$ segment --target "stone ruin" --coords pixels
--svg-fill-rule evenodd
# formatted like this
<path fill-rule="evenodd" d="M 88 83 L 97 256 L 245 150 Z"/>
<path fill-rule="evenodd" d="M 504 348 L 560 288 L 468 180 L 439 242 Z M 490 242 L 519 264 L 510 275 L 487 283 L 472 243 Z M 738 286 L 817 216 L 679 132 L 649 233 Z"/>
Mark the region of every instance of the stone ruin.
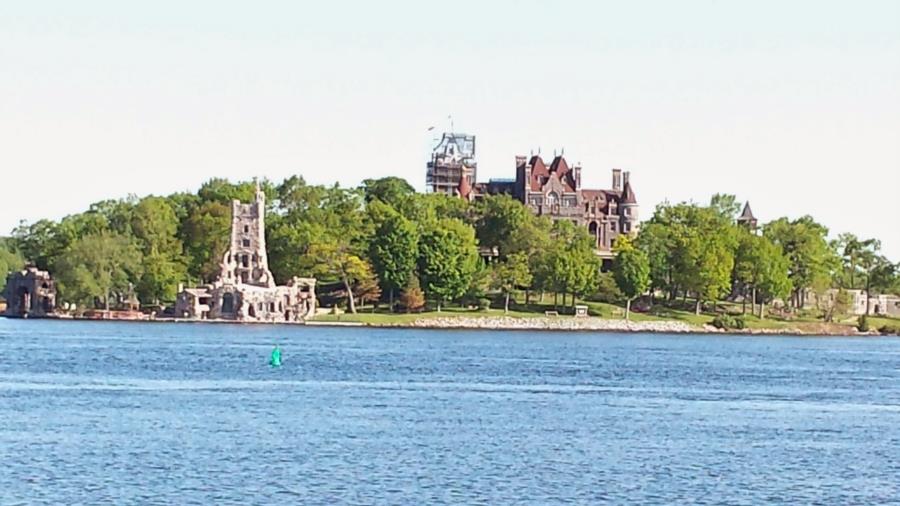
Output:
<path fill-rule="evenodd" d="M 55 282 L 47 271 L 42 271 L 33 266 L 27 266 L 24 270 L 12 272 L 8 275 L 3 295 L 7 305 L 4 315 L 10 317 L 46 317 L 54 315 L 56 307 L 56 289 Z"/>
<path fill-rule="evenodd" d="M 276 286 L 273 275 L 268 267 L 264 227 L 265 196 L 257 184 L 255 201 L 246 205 L 235 199 L 232 203 L 231 239 L 229 249 L 223 256 L 218 279 L 213 283 L 202 287 L 185 289 L 179 286 L 175 308 L 175 316 L 179 318 L 241 321 L 246 322 L 300 322 L 314 315 L 316 307 L 315 279 L 295 277 L 282 286 Z"/>

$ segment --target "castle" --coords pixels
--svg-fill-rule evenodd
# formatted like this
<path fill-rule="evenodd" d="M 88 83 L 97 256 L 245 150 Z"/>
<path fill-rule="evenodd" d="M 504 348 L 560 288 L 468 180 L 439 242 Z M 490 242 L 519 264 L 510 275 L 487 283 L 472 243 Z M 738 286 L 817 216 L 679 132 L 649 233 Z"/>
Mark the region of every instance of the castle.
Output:
<path fill-rule="evenodd" d="M 445 133 L 433 152 L 427 167 L 426 183 L 429 191 L 455 195 L 471 201 L 487 195 L 507 194 L 520 201 L 536 215 L 546 216 L 555 221 L 568 220 L 587 229 L 594 241 L 598 255 L 604 258 L 613 258 L 612 248 L 616 238 L 621 234 L 636 235 L 639 223 L 639 207 L 630 180 L 630 172 L 612 169 L 611 189 L 582 189 L 582 168 L 578 164 L 570 166 L 564 155 L 555 155 L 549 164 L 538 154 L 530 157 L 516 156 L 516 179 L 493 179 L 483 184 L 476 181 L 475 139 L 473 135 L 458 133 Z"/>
<path fill-rule="evenodd" d="M 218 319 L 248 322 L 293 322 L 305 320 L 315 314 L 315 279 L 294 277 L 284 286 L 277 286 L 268 265 L 266 248 L 264 219 L 265 209 L 265 196 L 257 184 L 255 200 L 247 205 L 235 199 L 232 203 L 231 243 L 220 265 L 220 274 L 214 283 L 202 287 L 190 289 L 179 288 L 175 308 L 176 317 L 196 319 Z"/>
<path fill-rule="evenodd" d="M 32 264 L 21 270 L 9 273 L 4 290 L 2 294 L 7 302 L 7 306 L 3 315 L 10 317 L 45 317 L 54 315 L 56 304 L 56 284 L 48 272 L 37 269 Z"/>

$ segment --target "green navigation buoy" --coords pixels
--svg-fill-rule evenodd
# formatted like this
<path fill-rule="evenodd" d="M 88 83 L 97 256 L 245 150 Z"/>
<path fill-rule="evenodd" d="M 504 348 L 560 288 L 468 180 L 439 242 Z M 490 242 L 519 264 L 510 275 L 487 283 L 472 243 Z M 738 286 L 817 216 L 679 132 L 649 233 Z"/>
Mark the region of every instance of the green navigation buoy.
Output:
<path fill-rule="evenodd" d="M 271 353 L 269 364 L 273 367 L 281 367 L 281 352 L 280 348 L 276 345 Z"/>

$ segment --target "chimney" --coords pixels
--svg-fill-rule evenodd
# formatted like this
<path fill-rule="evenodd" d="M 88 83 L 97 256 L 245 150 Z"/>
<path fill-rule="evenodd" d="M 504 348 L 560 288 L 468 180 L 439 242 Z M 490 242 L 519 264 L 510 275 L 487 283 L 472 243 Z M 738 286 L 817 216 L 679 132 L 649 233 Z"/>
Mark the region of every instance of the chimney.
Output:
<path fill-rule="evenodd" d="M 612 190 L 617 191 L 621 190 L 621 169 L 612 169 Z"/>
<path fill-rule="evenodd" d="M 184 284 L 182 283 L 178 283 L 177 286 L 177 293 L 180 293 L 184 291 Z"/>
<path fill-rule="evenodd" d="M 580 190 L 581 186 L 581 167 L 580 162 L 573 167 L 575 178 L 575 187 L 576 191 Z"/>
<path fill-rule="evenodd" d="M 630 172 L 628 171 L 624 171 L 622 180 L 623 179 L 622 183 L 624 187 L 624 185 L 629 183 L 629 178 Z"/>

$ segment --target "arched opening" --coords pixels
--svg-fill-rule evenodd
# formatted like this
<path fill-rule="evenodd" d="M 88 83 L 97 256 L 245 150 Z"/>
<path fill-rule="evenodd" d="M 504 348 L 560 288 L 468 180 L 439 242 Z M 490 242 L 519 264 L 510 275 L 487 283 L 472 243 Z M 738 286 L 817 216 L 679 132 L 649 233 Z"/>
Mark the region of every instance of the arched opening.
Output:
<path fill-rule="evenodd" d="M 223 295 L 222 302 L 222 313 L 234 313 L 234 295 L 231 293 L 227 293 Z"/>
<path fill-rule="evenodd" d="M 591 221 L 588 227 L 589 234 L 594 238 L 595 246 L 599 245 L 599 227 L 597 221 Z"/>
<path fill-rule="evenodd" d="M 253 304 L 250 304 L 248 310 L 248 314 L 250 317 L 255 318 L 256 316 L 256 310 Z"/>
<path fill-rule="evenodd" d="M 16 300 L 18 304 L 18 309 L 20 314 L 26 314 L 30 311 L 31 299 L 31 294 L 27 287 L 20 286 L 16 293 Z"/>

